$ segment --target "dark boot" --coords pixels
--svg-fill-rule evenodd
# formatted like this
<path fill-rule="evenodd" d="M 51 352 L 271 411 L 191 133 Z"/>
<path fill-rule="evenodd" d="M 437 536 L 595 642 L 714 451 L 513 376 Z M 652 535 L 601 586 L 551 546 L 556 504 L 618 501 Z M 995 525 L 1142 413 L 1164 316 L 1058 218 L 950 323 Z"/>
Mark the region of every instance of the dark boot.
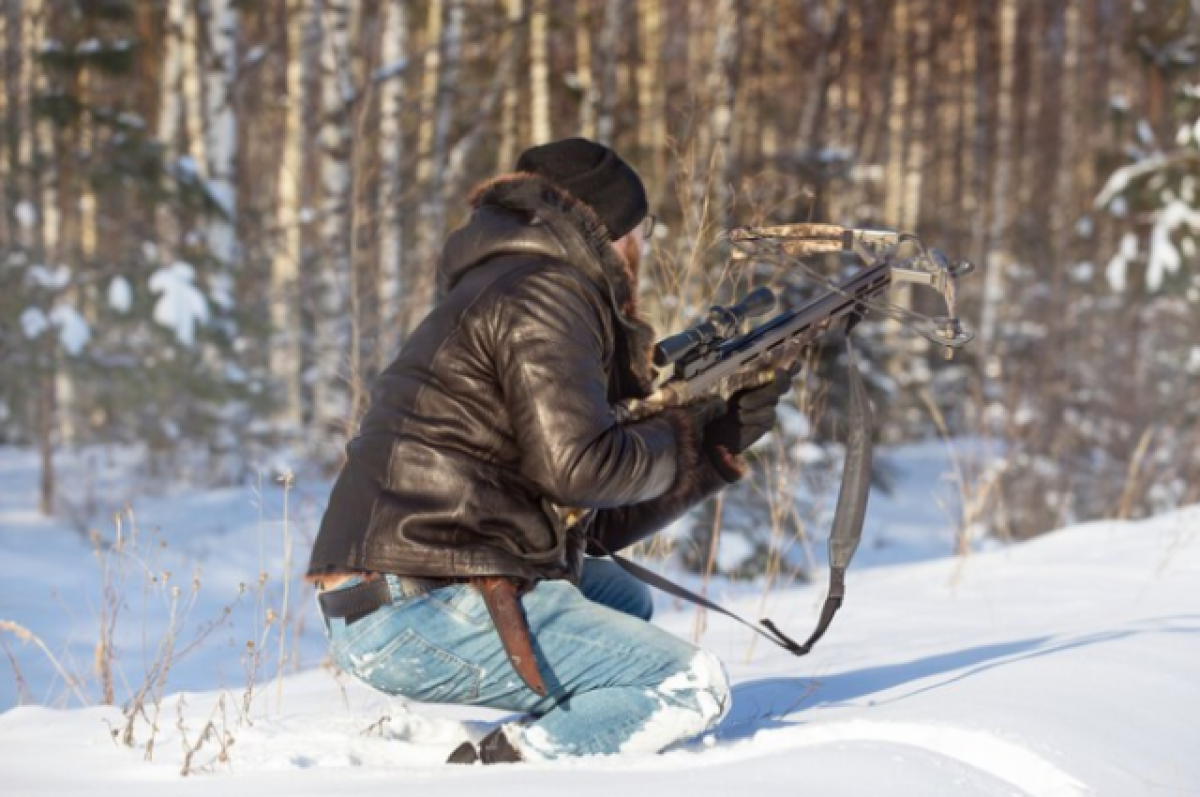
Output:
<path fill-rule="evenodd" d="M 479 762 L 484 764 L 511 763 L 519 762 L 523 760 L 518 752 L 510 743 L 501 726 L 497 728 L 486 736 L 476 745 L 470 742 L 465 742 L 453 751 L 446 763 L 454 764 L 473 764 Z"/>

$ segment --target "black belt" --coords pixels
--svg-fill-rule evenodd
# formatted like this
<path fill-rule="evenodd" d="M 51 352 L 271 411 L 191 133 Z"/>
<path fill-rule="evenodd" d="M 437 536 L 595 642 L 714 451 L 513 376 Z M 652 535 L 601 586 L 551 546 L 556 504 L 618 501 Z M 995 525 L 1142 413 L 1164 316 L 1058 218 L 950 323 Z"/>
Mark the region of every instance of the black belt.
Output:
<path fill-rule="evenodd" d="M 319 594 L 318 601 L 324 616 L 329 619 L 344 619 L 349 626 L 379 609 L 394 602 L 387 577 L 381 577 L 346 588 L 330 590 Z M 403 597 L 414 597 L 454 583 L 458 583 L 459 579 L 443 578 L 424 578 L 405 576 L 396 576 Z"/>

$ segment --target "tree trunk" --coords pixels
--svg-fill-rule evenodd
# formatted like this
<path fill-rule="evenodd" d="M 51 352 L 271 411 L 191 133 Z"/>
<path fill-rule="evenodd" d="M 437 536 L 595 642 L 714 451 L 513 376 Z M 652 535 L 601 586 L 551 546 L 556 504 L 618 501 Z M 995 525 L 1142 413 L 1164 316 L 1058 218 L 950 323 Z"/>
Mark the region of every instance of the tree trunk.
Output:
<path fill-rule="evenodd" d="M 626 9 L 626 0 L 610 0 L 605 5 L 605 20 L 600 43 L 600 54 L 602 66 L 596 116 L 596 139 L 602 143 L 612 145 L 615 131 L 615 118 L 617 102 L 617 68 L 619 57 L 620 34 L 624 28 Z"/>
<path fill-rule="evenodd" d="M 17 92 L 19 85 L 13 70 L 14 50 L 18 48 L 20 43 L 10 38 L 10 16 L 16 19 L 18 3 L 10 3 L 0 10 L 0 54 L 0 72 L 4 86 L 0 91 L 0 120 L 4 120 L 0 132 L 0 247 L 7 248 L 15 244 L 10 227 L 10 209 L 15 206 L 14 188 L 8 143 L 11 139 L 20 96 Z"/>
<path fill-rule="evenodd" d="M 596 138 L 597 110 L 597 94 L 592 59 L 592 23 L 595 15 L 588 0 L 576 0 L 576 75 L 579 87 L 580 102 L 579 109 L 579 130 L 581 136 L 591 139 Z"/>
<path fill-rule="evenodd" d="M 887 110 L 887 153 L 886 202 L 883 222 L 888 225 L 902 227 L 905 221 L 904 204 L 906 192 L 905 126 L 909 116 L 909 39 L 910 19 L 909 10 L 910 0 L 895 0 L 891 29 L 888 34 L 892 56 L 890 99 Z"/>
<path fill-rule="evenodd" d="M 638 123 L 638 143 L 643 176 L 654 197 L 653 205 L 658 207 L 663 190 L 662 181 L 666 146 L 665 111 L 665 83 L 663 71 L 663 13 L 662 0 L 645 0 L 638 5 L 639 42 L 640 58 L 637 75 L 639 118 Z"/>
<path fill-rule="evenodd" d="M 211 46 L 207 56 L 205 91 L 207 145 L 209 182 L 208 187 L 224 214 L 208 221 L 209 250 L 224 263 L 231 263 L 237 258 L 236 221 L 238 206 L 234 171 L 238 137 L 236 107 L 232 93 L 238 77 L 238 13 L 232 0 L 210 0 L 199 7 L 208 11 L 204 14 L 205 40 Z"/>
<path fill-rule="evenodd" d="M 343 432 L 347 416 L 347 381 L 358 378 L 350 361 L 357 356 L 347 328 L 357 320 L 347 318 L 351 263 L 349 242 L 351 169 L 351 136 L 348 105 L 352 90 L 345 60 L 348 49 L 348 10 L 345 0 L 318 0 L 321 30 L 320 59 L 322 124 L 320 130 L 320 257 L 317 273 L 318 294 L 306 298 L 313 303 L 315 371 L 313 386 L 313 413 L 318 430 Z"/>
<path fill-rule="evenodd" d="M 405 330 L 410 330 L 423 318 L 434 298 L 437 251 L 445 232 L 445 209 L 446 203 L 444 173 L 447 160 L 448 140 L 455 103 L 464 9 L 461 0 L 447 0 L 448 5 L 444 7 L 443 0 L 431 0 L 429 8 L 427 47 L 422 105 L 424 114 L 419 133 L 419 158 L 417 174 L 421 197 L 418 213 L 417 248 L 418 256 L 414 265 L 415 274 L 407 281 L 411 289 L 406 297 L 405 312 Z M 442 11 L 446 12 L 446 26 L 443 32 Z"/>
<path fill-rule="evenodd" d="M 990 208 L 991 220 L 988 238 L 978 345 L 980 357 L 989 375 L 999 374 L 999 361 L 990 361 L 997 339 L 998 311 L 1005 298 L 1005 274 L 1012 256 L 1008 241 L 1011 181 L 1015 154 L 1013 144 L 1015 99 L 1014 95 L 1017 35 L 1017 0 L 1001 0 L 999 39 L 999 89 L 997 94 L 996 141 Z"/>
<path fill-rule="evenodd" d="M 513 80 L 508 82 L 504 91 L 501 126 L 501 142 L 498 154 L 498 171 L 503 173 L 513 170 L 518 153 L 520 86 L 518 81 Z M 524 14 L 524 0 L 506 0 L 507 19 L 514 36 Z"/>
<path fill-rule="evenodd" d="M 47 371 L 38 377 L 39 389 L 37 404 L 37 436 L 40 464 L 39 508 L 43 515 L 50 516 L 53 512 L 56 484 L 54 462 L 55 390 L 55 380 L 54 357 L 51 344 L 41 348 L 48 350 L 45 355 Z"/>
<path fill-rule="evenodd" d="M 741 48 L 741 17 L 736 0 L 718 0 L 715 8 L 716 40 L 712 67 L 708 76 L 708 96 L 712 105 L 709 124 L 711 130 L 712 154 L 709 164 L 719 168 L 713 187 L 714 216 L 721 229 L 731 229 L 734 195 L 732 185 L 737 164 L 731 143 L 736 97 L 737 66 Z"/>
<path fill-rule="evenodd" d="M 382 88 L 380 106 L 379 158 L 381 207 L 379 223 L 379 293 L 382 309 L 378 367 L 382 369 L 395 354 L 401 342 L 401 318 L 399 307 L 404 286 L 403 167 L 405 150 L 401 115 L 405 109 L 405 73 L 389 79 Z M 384 15 L 382 64 L 384 68 L 408 59 L 408 22 L 406 4 L 403 0 L 390 0 L 381 8 Z"/>
<path fill-rule="evenodd" d="M 286 12 L 286 108 L 284 116 L 282 150 L 277 181 L 276 227 L 278 231 L 278 242 L 272 257 L 269 280 L 269 303 L 273 342 L 270 346 L 270 370 L 275 380 L 283 386 L 281 401 L 274 406 L 277 422 L 298 430 L 302 419 L 301 317 L 298 310 L 299 296 L 298 276 L 302 257 L 302 174 L 305 137 L 304 120 L 305 69 L 304 36 L 312 15 L 311 0 L 288 0 Z"/>
<path fill-rule="evenodd" d="M 207 147 L 207 131 L 210 121 L 206 117 L 206 109 L 203 103 L 201 74 L 203 66 L 200 57 L 197 12 L 196 7 L 186 7 L 182 14 L 182 27 L 179 41 L 180 51 L 180 83 L 182 94 L 187 140 L 186 154 L 189 159 L 189 165 L 205 182 L 211 177 Z"/>
<path fill-rule="evenodd" d="M 548 53 L 548 35 L 549 13 L 546 0 L 531 0 L 532 6 L 530 29 L 531 40 L 530 45 L 531 119 L 532 145 L 548 143 L 552 139 Z"/>

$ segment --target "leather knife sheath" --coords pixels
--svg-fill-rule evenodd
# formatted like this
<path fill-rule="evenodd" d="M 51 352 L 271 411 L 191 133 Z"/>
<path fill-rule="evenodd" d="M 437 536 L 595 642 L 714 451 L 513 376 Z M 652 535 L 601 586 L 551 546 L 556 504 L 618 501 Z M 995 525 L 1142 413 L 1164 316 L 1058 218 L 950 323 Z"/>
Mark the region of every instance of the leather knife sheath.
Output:
<path fill-rule="evenodd" d="M 548 692 L 533 651 L 528 624 L 519 600 L 520 589 L 517 581 L 509 577 L 491 576 L 472 579 L 472 583 L 480 591 L 511 664 L 527 686 L 540 696 L 546 696 Z"/>

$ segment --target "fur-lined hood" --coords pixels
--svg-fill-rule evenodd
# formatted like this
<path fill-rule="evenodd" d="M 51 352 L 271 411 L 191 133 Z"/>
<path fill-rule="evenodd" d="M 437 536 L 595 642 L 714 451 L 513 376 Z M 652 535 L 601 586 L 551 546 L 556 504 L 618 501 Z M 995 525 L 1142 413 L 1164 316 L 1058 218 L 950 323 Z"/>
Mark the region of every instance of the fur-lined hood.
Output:
<path fill-rule="evenodd" d="M 655 378 L 651 359 L 655 338 L 653 328 L 641 319 L 637 305 L 637 275 L 630 273 L 625 261 L 613 247 L 607 230 L 592 209 L 542 177 L 528 173 L 512 173 L 483 182 L 472 191 L 468 199 L 475 211 L 469 223 L 449 236 L 437 271 L 439 295 L 449 292 L 466 273 L 489 258 L 505 254 L 541 255 L 568 263 L 588 276 L 608 299 L 618 333 L 618 362 L 628 367 L 622 379 L 640 397 L 648 396 Z"/>

